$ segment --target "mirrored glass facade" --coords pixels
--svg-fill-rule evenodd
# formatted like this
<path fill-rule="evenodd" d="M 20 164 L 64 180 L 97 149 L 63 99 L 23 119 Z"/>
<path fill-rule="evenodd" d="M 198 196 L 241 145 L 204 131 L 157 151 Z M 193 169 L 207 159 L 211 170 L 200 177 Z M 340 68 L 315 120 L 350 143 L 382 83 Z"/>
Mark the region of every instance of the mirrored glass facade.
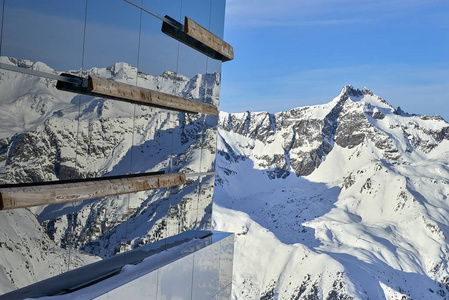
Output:
<path fill-rule="evenodd" d="M 162 21 L 158 17 L 168 16 L 183 24 L 185 15 L 219 37 L 223 38 L 225 0 L 131 0 L 66 1 L 0 0 L 0 21 L 1 25 L 0 58 L 0 188 L 13 184 L 38 183 L 53 181 L 89 179 L 153 172 L 186 174 L 186 181 L 183 185 L 87 200 L 0 211 L 0 296 L 43 280 L 155 243 L 191 230 L 211 231 L 211 226 L 218 116 L 181 112 L 115 100 L 103 96 L 64 91 L 57 88 L 57 76 L 98 77 L 187 99 L 219 106 L 221 61 L 210 58 L 161 32 Z M 218 269 L 218 275 L 208 276 L 213 266 L 219 266 L 226 251 L 222 246 L 213 244 L 210 250 L 202 249 L 202 258 L 210 257 L 211 261 L 202 261 L 195 255 L 175 267 L 177 276 L 192 276 L 187 286 L 169 292 L 161 279 L 172 276 L 169 266 L 157 271 L 158 299 L 171 299 L 179 293 L 202 294 L 224 299 L 230 283 L 221 279 L 232 275 L 232 265 Z M 71 281 L 67 276 L 60 280 Z M 185 274 L 178 270 L 187 268 Z M 205 292 L 212 285 L 214 290 Z"/>

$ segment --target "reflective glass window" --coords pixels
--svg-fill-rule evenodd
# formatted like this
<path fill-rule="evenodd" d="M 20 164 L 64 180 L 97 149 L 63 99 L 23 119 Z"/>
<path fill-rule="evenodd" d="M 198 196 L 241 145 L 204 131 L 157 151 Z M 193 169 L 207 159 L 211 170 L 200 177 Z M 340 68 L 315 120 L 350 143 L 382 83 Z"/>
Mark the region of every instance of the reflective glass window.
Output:
<path fill-rule="evenodd" d="M 86 25 L 86 31 L 83 68 L 87 70 L 94 68 L 99 68 L 98 72 L 105 77 L 113 77 L 114 79 L 135 84 L 136 77 L 140 22 L 140 10 L 122 0 L 98 0 L 94 1 L 88 1 Z M 101 68 L 110 68 L 107 70 L 101 70 Z"/>
<path fill-rule="evenodd" d="M 218 300 L 227 300 L 231 299 L 232 293 L 232 285 L 230 284 L 227 286 L 218 293 L 215 299 Z"/>
<path fill-rule="evenodd" d="M 68 2 L 50 1 L 16 0 L 12 1 L 5 1 L 5 8 L 3 20 L 2 42 L 1 55 L 12 57 L 18 60 L 24 60 L 18 65 L 28 68 L 34 68 L 43 71 L 51 71 L 47 68 L 62 71 L 77 70 L 81 68 L 82 60 L 84 25 L 86 0 L 76 0 Z M 41 65 L 32 65 L 40 61 Z"/>
<path fill-rule="evenodd" d="M 194 263 L 192 291 L 192 299 L 201 299 L 208 300 L 218 292 L 220 264 L 220 251 L 221 249 L 220 244 L 216 243 L 198 251 L 194 255 Z"/>
<path fill-rule="evenodd" d="M 193 256 L 191 255 L 184 258 L 174 262 L 160 269 L 159 280 L 158 299 L 164 300 L 185 299 L 191 299 L 192 287 Z"/>
<path fill-rule="evenodd" d="M 211 228 L 212 209 L 214 185 L 215 175 L 211 175 L 201 176 L 200 191 L 198 197 L 198 202 L 197 230 L 210 230 Z"/>
<path fill-rule="evenodd" d="M 232 284 L 233 263 L 234 255 L 234 235 L 231 235 L 220 241 L 216 244 L 219 244 L 221 248 L 220 253 L 220 259 L 219 286 L 219 290 L 221 290 L 228 286 Z"/>
<path fill-rule="evenodd" d="M 106 293 L 99 297 L 95 298 L 99 300 L 116 299 L 121 299 L 125 297 L 129 299 L 157 299 L 158 283 L 158 279 L 159 271 L 154 271 L 128 283 Z"/>
<path fill-rule="evenodd" d="M 179 95 L 179 89 L 177 92 L 175 85 L 177 81 L 171 80 L 177 71 L 178 59 L 178 42 L 167 35 L 161 32 L 162 21 L 146 12 L 142 12 L 142 20 L 140 41 L 139 64 L 139 70 L 142 74 L 139 77 L 139 85 L 167 93 L 172 94 Z M 181 7 L 181 2 L 179 1 L 143 1 L 143 7 L 160 12 L 161 16 L 166 14 L 175 19 L 179 19 Z"/>
<path fill-rule="evenodd" d="M 211 221 L 214 175 L 192 174 L 215 171 L 216 133 L 217 117 L 200 114 L 182 113 L 126 103 L 110 99 L 60 91 L 54 87 L 57 81 L 0 69 L 0 119 L 3 124 L 0 128 L 0 183 L 29 182 L 98 177 L 157 171 L 187 173 L 189 182 L 182 186 L 97 199 L 44 206 L 7 213 L 16 218 L 28 218 L 42 227 L 42 249 L 36 246 L 42 256 L 16 258 L 28 264 L 36 264 L 36 257 L 40 260 L 40 268 L 49 270 L 44 275 L 52 276 L 195 228 L 206 230 L 211 229 Z M 161 32 L 162 21 L 122 0 L 76 0 L 69 3 L 55 1 L 3 0 L 0 5 L 5 5 L 0 53 L 0 61 L 4 63 L 54 74 L 66 72 L 79 76 L 95 75 L 199 101 L 218 105 L 219 97 L 221 62 L 209 58 Z M 224 1 L 196 0 L 171 1 L 135 0 L 160 15 L 167 15 L 183 23 L 185 15 L 220 37 L 223 31 Z M 15 281 L 27 285 L 44 278 L 39 276 L 31 276 L 29 282 Z M 198 260 L 196 264 L 198 269 L 209 267 Z M 176 295 L 171 292 L 160 295 Z"/>

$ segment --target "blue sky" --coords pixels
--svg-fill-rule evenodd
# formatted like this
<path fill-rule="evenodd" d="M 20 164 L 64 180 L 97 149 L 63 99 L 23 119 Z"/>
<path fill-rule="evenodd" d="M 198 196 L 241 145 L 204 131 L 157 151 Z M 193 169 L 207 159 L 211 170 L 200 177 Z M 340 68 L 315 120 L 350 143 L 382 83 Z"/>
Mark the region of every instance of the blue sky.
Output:
<path fill-rule="evenodd" d="M 407 112 L 432 115 L 440 114 L 449 122 L 449 0 L 316 0 L 312 1 L 294 0 L 227 0 L 225 28 L 225 40 L 234 46 L 235 60 L 223 64 L 222 72 L 221 111 L 238 112 L 247 110 L 276 112 L 302 106 L 326 103 L 338 95 L 343 86 L 349 84 L 361 89 L 365 86 L 394 106 L 399 106 Z"/>

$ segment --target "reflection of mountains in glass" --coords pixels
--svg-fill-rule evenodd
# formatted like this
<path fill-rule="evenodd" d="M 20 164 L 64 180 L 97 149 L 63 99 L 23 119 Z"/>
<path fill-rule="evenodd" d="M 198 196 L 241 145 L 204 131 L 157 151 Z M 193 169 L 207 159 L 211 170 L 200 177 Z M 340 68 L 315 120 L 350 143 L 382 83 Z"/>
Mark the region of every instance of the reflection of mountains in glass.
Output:
<path fill-rule="evenodd" d="M 0 82 L 2 93 L 0 116 L 3 124 L 0 132 L 2 156 L 17 150 L 7 164 L 0 166 L 3 170 L 0 180 L 4 183 L 44 181 L 70 178 L 70 174 L 76 173 L 75 177 L 89 177 L 107 174 L 116 175 L 131 172 L 155 171 L 167 168 L 171 163 L 177 170 L 199 172 L 201 167 L 186 166 L 187 158 L 199 160 L 200 156 L 188 155 L 188 148 L 201 148 L 203 142 L 201 134 L 204 126 L 207 141 L 214 140 L 207 130 L 216 125 L 217 117 L 180 113 L 87 96 L 81 96 L 57 90 L 53 80 L 2 70 Z M 82 75 L 90 74 L 128 83 L 137 82 L 139 86 L 195 100 L 209 100 L 217 106 L 220 74 L 199 74 L 190 79 L 166 70 L 160 77 L 138 73 L 135 68 L 125 63 L 118 63 L 108 68 L 87 70 Z M 42 63 L 34 63 L 1 57 L 3 63 L 9 62 L 22 67 L 53 73 L 58 73 Z M 182 152 L 184 156 L 173 162 L 173 156 L 179 156 Z M 13 168 L 14 162 L 20 163 L 21 168 Z M 49 164 L 55 166 L 54 171 L 50 171 Z M 78 75 L 79 71 L 69 71 Z M 50 143 L 40 143 L 41 139 Z M 35 170 L 31 172 L 26 172 L 30 168 Z M 17 134 L 26 132 L 25 136 Z M 33 145 L 33 150 L 27 149 Z M 133 158 L 134 164 L 130 165 Z"/>
<path fill-rule="evenodd" d="M 18 132 L 27 131 L 37 124 L 43 123 L 43 119 L 48 118 L 50 114 L 63 112 L 70 119 L 78 119 L 78 100 L 73 94 L 59 91 L 55 88 L 55 81 L 17 73 L 0 70 L 2 76 L 0 83 L 2 89 L 0 118 L 5 122 L 0 129 L 0 138 L 12 135 Z M 67 73 L 85 77 L 93 75 L 150 89 L 194 100 L 218 105 L 220 73 L 199 74 L 189 78 L 171 71 L 166 71 L 160 76 L 147 75 L 139 71 L 134 67 L 126 63 L 117 63 L 107 68 L 95 68 L 85 71 L 68 71 Z M 109 101 L 108 105 L 109 109 L 92 114 L 93 108 L 92 97 L 83 96 L 82 104 L 85 111 L 81 111 L 81 118 L 110 117 L 116 115 L 134 114 L 133 105 L 117 103 Z M 55 74 L 63 73 L 54 70 L 41 62 L 33 62 L 0 56 L 0 63 L 13 65 L 28 69 Z M 136 115 L 147 114 L 137 107 Z M 106 102 L 97 100 L 96 104 Z M 28 108 L 25 112 L 19 110 Z"/>
<path fill-rule="evenodd" d="M 208 115 L 180 113 L 59 91 L 55 87 L 56 81 L 25 74 L 0 70 L 0 87 L 2 91 L 0 103 L 0 117 L 2 121 L 0 132 L 0 183 L 38 182 L 62 179 L 93 177 L 155 171 L 164 171 L 193 173 L 214 171 L 217 117 Z M 178 189 L 149 191 L 136 194 L 123 195 L 73 204 L 61 204 L 37 208 L 33 210 L 52 240 L 61 247 L 74 247 L 104 258 L 190 229 L 210 229 L 210 222 L 214 175 L 189 177 L 187 185 Z M 156 90 L 199 101 L 209 101 L 218 106 L 218 97 L 220 74 L 199 74 L 191 78 L 168 71 L 159 76 L 155 76 L 138 73 L 136 68 L 124 63 L 118 63 L 108 68 L 94 68 L 85 72 L 73 71 L 68 73 L 84 76 L 91 74 Z M 1 62 L 44 72 L 60 74 L 44 64 L 1 57 Z"/>

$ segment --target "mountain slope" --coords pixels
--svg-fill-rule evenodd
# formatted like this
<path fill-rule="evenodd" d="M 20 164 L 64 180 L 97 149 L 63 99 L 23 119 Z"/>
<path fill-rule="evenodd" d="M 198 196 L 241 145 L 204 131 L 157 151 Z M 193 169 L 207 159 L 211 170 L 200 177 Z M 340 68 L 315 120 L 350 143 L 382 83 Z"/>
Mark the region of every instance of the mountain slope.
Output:
<path fill-rule="evenodd" d="M 358 90 L 347 85 L 337 97 L 328 104 L 301 108 L 275 114 L 262 113 L 220 114 L 214 216 L 215 229 L 237 232 L 236 246 L 234 296 L 239 299 L 444 299 L 449 297 L 448 248 L 449 222 L 447 215 L 449 208 L 449 125 L 441 117 L 411 116 L 393 107 L 367 89 Z"/>

